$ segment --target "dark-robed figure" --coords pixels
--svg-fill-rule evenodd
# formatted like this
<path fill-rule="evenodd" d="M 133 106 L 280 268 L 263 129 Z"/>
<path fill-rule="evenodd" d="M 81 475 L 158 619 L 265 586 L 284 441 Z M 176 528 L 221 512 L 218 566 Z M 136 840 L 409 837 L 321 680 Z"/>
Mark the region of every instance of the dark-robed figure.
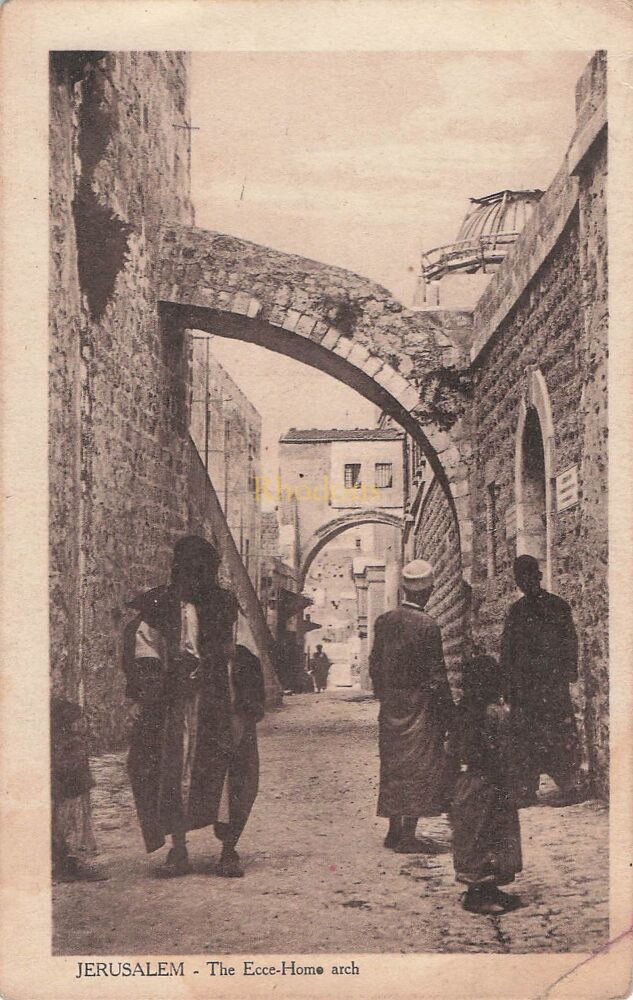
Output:
<path fill-rule="evenodd" d="M 322 645 L 318 643 L 315 654 L 311 657 L 311 671 L 314 682 L 316 693 L 326 690 L 331 663 L 324 651 Z"/>
<path fill-rule="evenodd" d="M 462 697 L 455 711 L 447 748 L 460 765 L 450 810 L 453 839 L 452 845 L 456 880 L 469 887 L 463 899 L 463 907 L 472 912 L 494 914 L 506 912 L 519 906 L 518 898 L 499 891 L 499 886 L 511 883 L 522 868 L 522 858 L 519 821 L 514 789 L 514 739 L 509 706 L 505 703 L 503 675 L 494 659 L 475 646 L 471 659 L 464 666 L 462 677 Z"/>
<path fill-rule="evenodd" d="M 578 642 L 570 607 L 563 599 L 543 589 L 538 561 L 530 555 L 521 555 L 514 561 L 514 574 L 517 585 L 524 595 L 510 607 L 505 623 L 501 647 L 501 667 L 506 679 L 507 696 L 513 712 L 517 744 L 517 788 L 520 805 L 529 805 L 535 802 L 541 773 L 549 774 L 563 792 L 559 804 L 570 804 L 582 798 L 579 780 L 579 758 L 577 729 L 569 687 L 578 677 Z"/>
<path fill-rule="evenodd" d="M 376 696 L 380 701 L 379 726 L 380 782 L 377 814 L 390 820 L 385 845 L 402 854 L 433 849 L 433 844 L 415 839 L 416 824 L 419 817 L 439 815 L 446 810 L 450 791 L 453 764 L 444 751 L 444 740 L 453 712 L 453 703 L 447 678 L 439 625 L 423 610 L 433 590 L 433 568 L 424 560 L 415 560 L 403 568 L 402 579 L 405 598 L 401 606 L 382 615 L 376 620 L 374 642 L 370 657 L 370 674 Z"/>
<path fill-rule="evenodd" d="M 237 698 L 231 687 L 228 666 L 238 608 L 235 597 L 218 585 L 219 554 L 204 538 L 192 536 L 181 539 L 175 546 L 170 584 L 139 595 L 131 604 L 139 613 L 126 629 L 124 640 L 124 667 L 127 677 L 127 694 L 139 704 L 128 760 L 128 769 L 143 837 L 148 853 L 160 848 L 169 834 L 173 844 L 162 872 L 167 875 L 180 875 L 190 871 L 186 843 L 186 831 L 221 823 L 216 832 L 232 832 L 227 853 L 223 852 L 220 867 L 235 868 L 235 823 L 231 828 L 229 772 L 236 744 L 231 712 Z"/>

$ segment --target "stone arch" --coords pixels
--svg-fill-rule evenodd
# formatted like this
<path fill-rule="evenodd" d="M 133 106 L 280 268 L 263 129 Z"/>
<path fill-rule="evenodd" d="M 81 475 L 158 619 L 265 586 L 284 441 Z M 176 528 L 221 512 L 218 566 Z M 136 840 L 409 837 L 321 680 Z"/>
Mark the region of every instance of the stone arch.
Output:
<path fill-rule="evenodd" d="M 536 365 L 527 369 L 527 388 L 521 399 L 515 436 L 515 489 L 517 540 L 517 554 L 531 554 L 538 558 L 542 565 L 545 588 L 552 589 L 552 571 L 553 501 L 552 478 L 555 465 L 555 431 L 549 394 L 543 373 Z"/>
<path fill-rule="evenodd" d="M 448 365 L 468 365 L 459 345 L 459 333 L 453 330 L 456 313 L 424 313 L 407 310 L 382 287 L 359 275 L 232 237 L 185 226 L 167 226 L 162 229 L 158 255 L 160 308 L 164 327 L 175 336 L 186 327 L 256 344 L 297 359 L 346 383 L 390 415 L 418 443 L 432 469 L 458 525 L 464 570 L 468 573 L 471 557 L 472 533 L 468 460 L 470 451 L 460 421 L 449 433 L 420 420 L 416 412 L 421 398 L 414 377 Z"/>
<path fill-rule="evenodd" d="M 371 523 L 384 524 L 403 530 L 405 521 L 399 516 L 380 509 L 369 509 L 356 511 L 333 519 L 320 527 L 308 540 L 305 546 L 305 550 L 302 554 L 302 560 L 299 584 L 299 589 L 302 590 L 311 565 L 322 549 L 331 541 L 340 534 L 352 528 Z"/>

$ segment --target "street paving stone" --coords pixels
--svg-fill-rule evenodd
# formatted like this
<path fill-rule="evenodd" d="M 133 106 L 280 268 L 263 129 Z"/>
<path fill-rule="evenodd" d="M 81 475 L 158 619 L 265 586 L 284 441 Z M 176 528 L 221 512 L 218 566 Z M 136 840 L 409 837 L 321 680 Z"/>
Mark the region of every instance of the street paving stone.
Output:
<path fill-rule="evenodd" d="M 382 847 L 387 822 L 375 816 L 378 780 L 377 705 L 373 699 L 349 693 L 287 697 L 283 709 L 270 713 L 259 727 L 261 767 L 260 793 L 239 847 L 246 873 L 244 880 L 221 880 L 211 873 L 219 848 L 211 830 L 194 831 L 188 840 L 195 873 L 182 879 L 164 880 L 154 874 L 166 855 L 166 848 L 148 858 L 143 849 L 122 754 L 109 754 L 93 760 L 95 830 L 100 851 L 96 862 L 109 876 L 107 881 L 53 886 L 55 954 L 138 954 L 142 955 L 355 952 L 588 952 L 602 947 L 608 936 L 608 819 L 605 805 L 593 801 L 562 809 L 541 804 L 521 811 L 524 870 L 509 891 L 520 893 L 524 908 L 499 918 L 467 914 L 460 906 L 461 887 L 455 883 L 450 850 L 450 829 L 444 816 L 420 821 L 417 832 L 445 844 L 446 851 L 432 856 L 400 856 Z"/>

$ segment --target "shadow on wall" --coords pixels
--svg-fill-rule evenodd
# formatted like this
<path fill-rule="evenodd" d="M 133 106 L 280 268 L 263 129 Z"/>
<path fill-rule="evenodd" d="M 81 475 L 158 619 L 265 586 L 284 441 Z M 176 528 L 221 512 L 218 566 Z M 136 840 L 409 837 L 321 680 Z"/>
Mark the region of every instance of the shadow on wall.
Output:
<path fill-rule="evenodd" d="M 81 168 L 72 207 L 77 245 L 77 264 L 80 287 L 86 298 L 92 319 L 97 321 L 102 317 L 113 294 L 118 275 L 125 265 L 131 227 L 100 201 L 92 185 L 93 174 L 117 128 L 118 104 L 115 91 L 108 103 L 104 99 L 105 77 L 98 63 L 107 53 L 95 52 L 57 52 L 51 54 L 51 67 L 55 83 L 71 88 L 81 81 L 81 92 L 78 110 L 78 156 Z"/>

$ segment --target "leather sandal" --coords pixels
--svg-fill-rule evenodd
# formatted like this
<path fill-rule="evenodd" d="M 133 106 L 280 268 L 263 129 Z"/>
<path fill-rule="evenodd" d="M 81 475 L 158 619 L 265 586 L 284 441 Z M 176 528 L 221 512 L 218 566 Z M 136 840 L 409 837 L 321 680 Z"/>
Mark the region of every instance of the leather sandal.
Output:
<path fill-rule="evenodd" d="M 431 840 L 414 838 L 410 839 L 400 840 L 394 849 L 395 853 L 404 854 L 439 854 L 444 852 L 448 849 L 441 844 Z"/>
<path fill-rule="evenodd" d="M 167 857 L 164 864 L 157 872 L 160 877 L 167 878 L 183 876 L 192 872 L 193 868 L 189 860 L 186 848 L 184 850 L 177 848 L 171 848 L 168 853 Z"/>
<path fill-rule="evenodd" d="M 216 873 L 219 877 L 232 878 L 240 878 L 244 876 L 244 872 L 239 863 L 239 855 L 234 851 L 222 854 L 216 868 Z"/>
<path fill-rule="evenodd" d="M 465 910 L 469 912 L 482 915 L 499 916 L 517 909 L 523 905 L 520 897 L 502 892 L 498 890 L 493 894 L 478 897 L 474 897 L 467 892 L 462 895 L 462 905 Z"/>

